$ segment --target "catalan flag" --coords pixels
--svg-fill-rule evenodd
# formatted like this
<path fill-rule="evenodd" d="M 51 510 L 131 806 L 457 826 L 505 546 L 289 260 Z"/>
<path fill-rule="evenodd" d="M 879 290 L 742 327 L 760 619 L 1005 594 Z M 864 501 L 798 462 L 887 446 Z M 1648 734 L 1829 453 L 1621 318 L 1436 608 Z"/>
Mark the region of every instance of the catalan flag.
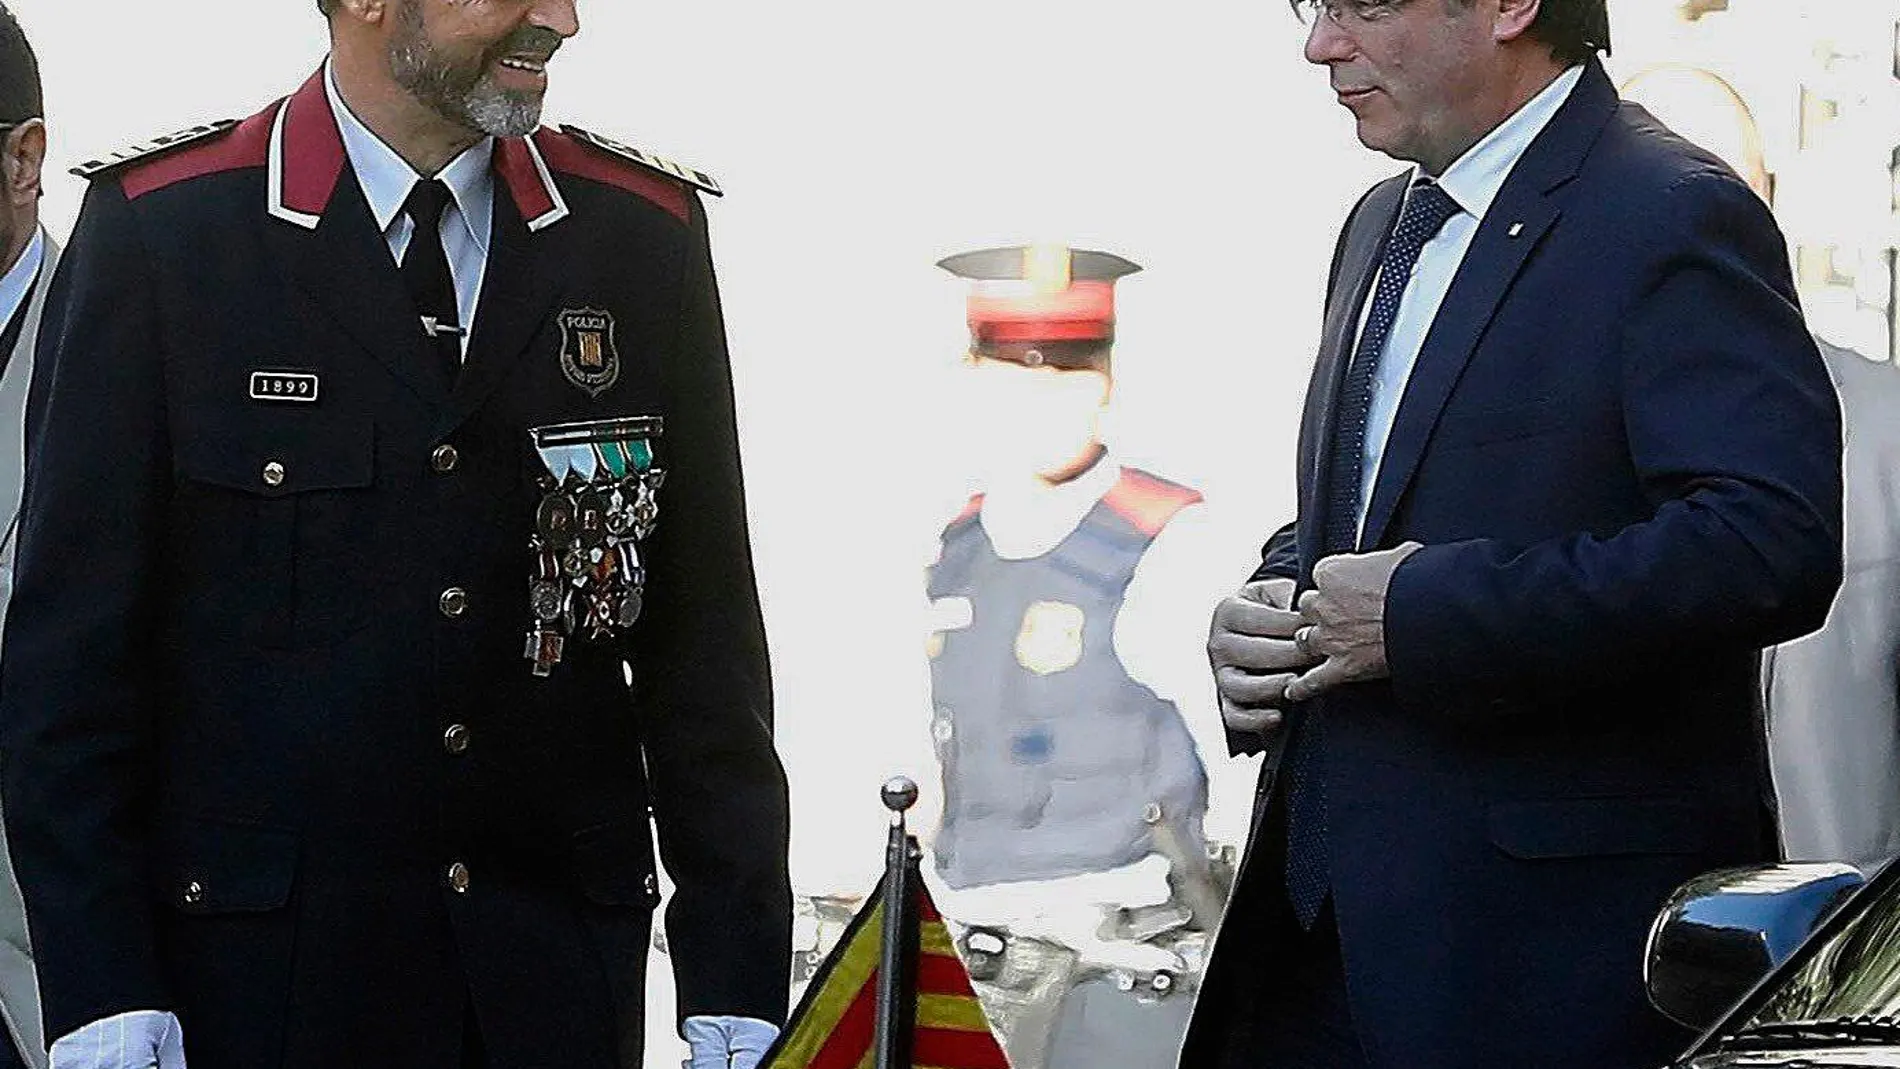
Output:
<path fill-rule="evenodd" d="M 850 924 L 842 940 L 814 978 L 790 1023 L 760 1069 L 871 1069 L 875 1064 L 875 1024 L 884 906 L 882 896 L 874 895 Z M 917 925 L 905 929 L 916 932 L 914 1022 L 909 1044 L 911 1069 L 1009 1069 L 1007 1059 L 992 1033 L 965 968 L 955 952 L 953 940 L 921 880 L 911 880 Z"/>

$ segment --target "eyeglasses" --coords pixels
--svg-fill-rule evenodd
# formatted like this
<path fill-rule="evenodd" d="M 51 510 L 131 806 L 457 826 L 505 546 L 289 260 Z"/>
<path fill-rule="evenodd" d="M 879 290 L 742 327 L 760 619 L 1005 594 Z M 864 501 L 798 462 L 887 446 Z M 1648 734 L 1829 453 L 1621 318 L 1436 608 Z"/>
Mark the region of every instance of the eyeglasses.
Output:
<path fill-rule="evenodd" d="M 1294 8 L 1302 23 L 1310 26 L 1323 19 L 1348 32 L 1386 19 L 1407 5 L 1412 0 L 1294 0 Z"/>

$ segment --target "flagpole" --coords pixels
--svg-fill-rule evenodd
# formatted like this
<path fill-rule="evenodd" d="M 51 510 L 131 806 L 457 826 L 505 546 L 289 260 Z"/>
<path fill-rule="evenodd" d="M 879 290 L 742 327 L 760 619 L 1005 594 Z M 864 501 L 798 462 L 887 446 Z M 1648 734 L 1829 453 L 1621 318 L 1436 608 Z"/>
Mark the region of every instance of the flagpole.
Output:
<path fill-rule="evenodd" d="M 886 869 L 882 891 L 882 939 L 876 998 L 875 1039 L 875 1069 L 910 1069 L 910 1025 L 915 1005 L 914 944 L 916 888 L 910 884 L 915 875 L 915 840 L 908 835 L 905 813 L 918 801 L 918 787 L 912 780 L 899 776 L 884 783 L 881 798 L 891 814 L 887 846 Z"/>

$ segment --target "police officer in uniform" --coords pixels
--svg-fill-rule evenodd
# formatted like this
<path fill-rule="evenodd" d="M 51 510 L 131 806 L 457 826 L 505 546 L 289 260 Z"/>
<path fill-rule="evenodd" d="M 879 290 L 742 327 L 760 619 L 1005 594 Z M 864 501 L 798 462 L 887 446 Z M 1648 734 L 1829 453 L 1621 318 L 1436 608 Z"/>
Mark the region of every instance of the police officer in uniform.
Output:
<path fill-rule="evenodd" d="M 1202 547 L 1192 528 L 1200 493 L 1113 460 L 1097 427 L 1110 390 L 1115 281 L 1140 269 L 1117 255 L 1055 247 L 1017 247 L 954 255 L 939 266 L 971 282 L 968 381 L 993 459 L 983 477 L 984 490 L 943 533 L 940 558 L 930 570 L 933 737 L 942 772 L 942 819 L 931 841 L 945 914 L 969 927 L 963 941 L 1014 1066 L 1171 1066 L 1186 1020 L 1189 991 L 1175 991 L 1220 907 L 1204 834 L 1209 782 L 1188 724 L 1172 697 L 1163 697 L 1122 618 L 1137 616 L 1178 573 L 1150 572 L 1154 560 Z M 1197 652 L 1188 629 L 1177 633 L 1183 665 Z"/>
<path fill-rule="evenodd" d="M 785 781 L 773 748 L 766 651 L 750 561 L 725 342 L 708 245 L 704 175 L 578 130 L 539 126 L 548 62 L 578 27 L 574 0 L 323 0 L 334 47 L 304 87 L 245 121 L 198 128 L 81 168 L 91 188 L 47 306 L 33 394 L 38 411 L 0 693 L 6 814 L 33 933 L 55 1068 L 607 1069 L 641 1064 L 644 968 L 657 889 L 652 827 L 676 890 L 667 912 L 683 1027 L 698 1065 L 753 1065 L 785 1013 L 789 930 Z"/>

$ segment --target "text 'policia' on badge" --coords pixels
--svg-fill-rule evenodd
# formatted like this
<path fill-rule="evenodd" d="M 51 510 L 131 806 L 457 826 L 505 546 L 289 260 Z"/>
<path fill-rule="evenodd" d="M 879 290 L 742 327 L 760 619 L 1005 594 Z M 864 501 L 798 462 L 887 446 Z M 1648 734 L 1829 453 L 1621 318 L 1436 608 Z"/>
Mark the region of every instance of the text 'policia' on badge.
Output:
<path fill-rule="evenodd" d="M 250 376 L 249 395 L 252 400 L 267 402 L 314 403 L 319 399 L 320 378 L 314 373 L 278 371 L 253 371 Z"/>

